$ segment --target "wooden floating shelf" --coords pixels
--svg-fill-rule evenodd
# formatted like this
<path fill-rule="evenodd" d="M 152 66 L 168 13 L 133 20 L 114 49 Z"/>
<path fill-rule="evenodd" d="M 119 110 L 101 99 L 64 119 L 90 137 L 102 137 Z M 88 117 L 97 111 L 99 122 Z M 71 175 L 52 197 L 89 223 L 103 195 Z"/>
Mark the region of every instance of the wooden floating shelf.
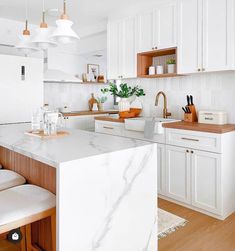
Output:
<path fill-rule="evenodd" d="M 149 75 L 139 75 L 138 78 L 166 78 L 179 77 L 184 75 L 176 74 L 176 73 L 174 74 L 163 74 Z"/>
<path fill-rule="evenodd" d="M 176 73 L 171 74 L 165 73 L 166 74 L 161 74 L 149 75 L 149 67 L 155 65 L 162 65 L 166 73 L 166 67 L 167 67 L 166 63 L 167 59 L 172 58 L 173 58 L 177 61 L 177 49 L 175 46 L 174 48 L 170 48 L 158 50 L 156 50 L 140 53 L 137 54 L 137 76 L 140 78 L 169 78 L 183 76 Z M 175 70 L 177 73 L 177 63 L 175 66 Z M 155 62 L 157 58 L 158 64 L 157 63 L 157 62 Z"/>
<path fill-rule="evenodd" d="M 88 84 L 101 85 L 107 85 L 110 83 L 96 82 L 81 82 L 81 84 Z"/>

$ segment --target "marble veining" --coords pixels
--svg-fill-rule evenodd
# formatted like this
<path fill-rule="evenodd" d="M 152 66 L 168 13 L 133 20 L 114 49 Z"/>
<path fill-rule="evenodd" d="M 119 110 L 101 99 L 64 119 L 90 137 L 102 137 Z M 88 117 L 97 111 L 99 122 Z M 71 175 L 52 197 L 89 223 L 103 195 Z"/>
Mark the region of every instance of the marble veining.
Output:
<path fill-rule="evenodd" d="M 157 144 L 151 144 L 108 153 L 80 160 L 62 164 L 59 169 L 60 199 L 58 206 L 60 210 L 59 219 L 63 226 L 59 230 L 59 237 L 61 250 L 66 250 L 91 251 L 157 251 L 157 166 Z M 76 196 L 72 195 L 65 195 L 65 192 L 76 188 Z M 74 222 L 74 229 L 71 230 L 70 221 Z M 68 239 L 62 238 L 69 232 Z"/>
<path fill-rule="evenodd" d="M 138 177 L 144 170 L 146 166 L 145 163 L 147 163 L 149 158 L 151 158 L 152 152 L 153 151 L 148 151 L 145 155 L 140 164 L 136 172 L 133 176 L 129 178 L 129 182 L 128 179 L 128 172 L 132 167 L 133 169 L 133 160 L 132 158 L 128 161 L 124 170 L 123 176 L 124 186 L 120 194 L 117 199 L 111 207 L 111 209 L 107 216 L 106 216 L 104 221 L 97 234 L 97 235 L 92 242 L 92 246 L 91 251 L 96 251 L 101 245 L 102 247 L 102 242 L 105 238 L 109 231 L 112 227 L 112 217 L 113 219 L 115 213 L 119 208 L 119 206 L 128 194 L 132 188 L 133 185 L 135 181 Z M 148 243 L 147 246 L 142 250 L 147 250 L 148 247 Z"/>

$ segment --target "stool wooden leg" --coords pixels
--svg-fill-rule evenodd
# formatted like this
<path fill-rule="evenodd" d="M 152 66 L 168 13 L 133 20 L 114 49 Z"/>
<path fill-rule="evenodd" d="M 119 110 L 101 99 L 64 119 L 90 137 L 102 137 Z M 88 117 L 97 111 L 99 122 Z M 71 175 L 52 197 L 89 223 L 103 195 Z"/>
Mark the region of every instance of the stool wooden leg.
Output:
<path fill-rule="evenodd" d="M 22 238 L 23 236 L 21 243 L 20 242 L 21 247 L 21 251 L 26 251 L 26 231 L 25 226 L 21 227 L 20 229 L 22 233 Z"/>
<path fill-rule="evenodd" d="M 52 241 L 52 251 L 56 251 L 56 214 L 55 214 L 51 216 L 51 225 Z"/>

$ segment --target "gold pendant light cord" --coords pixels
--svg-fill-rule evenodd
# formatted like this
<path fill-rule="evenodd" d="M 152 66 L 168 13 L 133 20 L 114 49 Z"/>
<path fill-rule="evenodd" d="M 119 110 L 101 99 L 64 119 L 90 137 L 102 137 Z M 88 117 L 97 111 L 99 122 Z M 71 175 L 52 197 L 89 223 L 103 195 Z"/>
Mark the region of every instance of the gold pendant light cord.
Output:
<path fill-rule="evenodd" d="M 45 21 L 45 0 L 42 0 L 42 23 L 40 24 L 40 28 L 48 28 L 48 26 L 46 22 Z"/>
<path fill-rule="evenodd" d="M 23 35 L 30 35 L 30 31 L 28 29 L 28 0 L 25 0 L 25 30 L 23 31 Z"/>
<path fill-rule="evenodd" d="M 67 10 L 67 1 L 65 0 L 63 0 L 63 14 L 61 15 L 61 19 L 68 19 Z"/>

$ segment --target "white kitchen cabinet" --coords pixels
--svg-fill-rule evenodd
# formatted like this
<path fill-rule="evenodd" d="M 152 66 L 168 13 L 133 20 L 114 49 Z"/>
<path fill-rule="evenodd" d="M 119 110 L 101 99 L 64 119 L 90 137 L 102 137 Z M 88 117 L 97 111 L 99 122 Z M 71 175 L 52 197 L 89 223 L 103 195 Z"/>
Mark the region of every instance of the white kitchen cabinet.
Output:
<path fill-rule="evenodd" d="M 202 65 L 202 53 L 200 53 L 202 50 L 202 42 L 200 30 L 200 22 L 202 14 L 201 11 L 201 0 L 180 0 L 178 8 L 179 9 L 178 18 L 178 63 L 177 67 L 178 69 L 178 73 L 182 73 L 186 74 L 189 73 L 193 73 L 201 71 Z"/>
<path fill-rule="evenodd" d="M 157 182 L 158 188 L 158 194 L 163 195 L 165 195 L 166 186 L 165 188 L 166 182 L 166 171 L 165 166 L 166 168 L 165 161 L 165 145 L 163 144 L 157 144 L 157 152 L 158 150 L 157 157 L 157 164 L 158 184 Z"/>
<path fill-rule="evenodd" d="M 232 30 L 232 15 L 231 11 L 232 7 L 232 0 L 202 0 L 203 7 L 203 29 L 202 33 L 203 43 L 203 49 L 202 53 L 203 57 L 203 69 L 206 71 L 216 71 L 229 70 L 232 64 L 231 48 L 232 38 L 231 36 L 234 28 Z"/>
<path fill-rule="evenodd" d="M 131 17 L 123 20 L 123 35 L 122 33 L 123 39 L 123 48 L 121 52 L 122 54 L 122 59 L 120 68 L 122 69 L 121 76 L 121 78 L 135 78 L 137 75 L 137 65 L 136 44 L 136 30 L 137 22 L 135 17 Z"/>
<path fill-rule="evenodd" d="M 167 4 L 163 4 L 159 5 L 155 11 L 154 20 L 154 28 L 153 32 L 154 36 L 154 45 L 159 49 L 163 49 L 177 46 L 177 36 L 176 38 L 177 32 L 177 5 L 175 1 L 173 1 Z"/>
<path fill-rule="evenodd" d="M 228 70 L 232 70 L 232 61 L 233 57 L 232 54 L 233 28 L 232 30 L 233 14 L 232 7 L 233 5 L 232 0 L 179 0 L 178 13 L 178 73 L 183 74 L 201 72 L 207 72 Z"/>
<path fill-rule="evenodd" d="M 123 24 L 122 20 L 117 20 L 119 21 L 113 21 L 108 23 L 108 28 L 107 32 L 108 36 L 108 63 L 107 67 L 108 73 L 108 79 L 116 79 L 120 78 L 122 71 L 122 60 L 123 40 Z"/>
<path fill-rule="evenodd" d="M 116 79 L 137 78 L 137 53 L 159 49 L 174 47 L 177 45 L 177 5 L 175 0 L 173 0 L 169 3 L 161 4 L 139 14 L 117 20 L 109 20 L 107 30 L 108 36 L 108 79 Z"/>
<path fill-rule="evenodd" d="M 188 203 L 190 203 L 191 198 L 190 193 L 190 159 L 189 150 L 188 150 L 184 148 L 173 146 L 166 146 L 166 195 L 169 197 L 181 202 Z"/>
<path fill-rule="evenodd" d="M 211 153 L 200 151 L 195 150 L 191 150 L 192 179 L 192 205 L 197 207 L 217 214 L 221 214 L 221 198 L 222 200 L 221 191 L 221 185 L 222 181 L 221 170 L 221 154 Z"/>
<path fill-rule="evenodd" d="M 95 115 L 89 116 L 90 115 L 78 116 L 64 116 L 63 118 L 63 122 L 62 126 L 66 127 L 64 128 L 69 128 L 85 130 L 90 131 L 95 131 L 95 117 L 100 116 L 105 116 L 109 114 L 101 114 L 103 115 L 99 115 L 93 116 Z"/>
<path fill-rule="evenodd" d="M 157 45 L 154 44 L 154 14 L 155 14 L 154 10 L 149 10 L 138 15 L 137 19 L 138 19 L 137 37 L 138 41 L 138 52 L 143 52 L 152 50 L 157 49 Z"/>
<path fill-rule="evenodd" d="M 110 21 L 108 24 L 108 79 L 116 79 L 129 78 L 133 78 L 137 76 L 137 66 L 136 43 L 136 17 L 131 17 L 115 21 Z"/>
<path fill-rule="evenodd" d="M 177 6 L 175 0 L 170 3 L 162 4 L 152 10 L 147 11 L 142 13 L 138 15 L 138 33 L 137 31 L 138 37 L 138 52 L 144 52 L 158 49 L 162 49 L 177 46 L 177 35 L 176 37 L 177 31 Z"/>

